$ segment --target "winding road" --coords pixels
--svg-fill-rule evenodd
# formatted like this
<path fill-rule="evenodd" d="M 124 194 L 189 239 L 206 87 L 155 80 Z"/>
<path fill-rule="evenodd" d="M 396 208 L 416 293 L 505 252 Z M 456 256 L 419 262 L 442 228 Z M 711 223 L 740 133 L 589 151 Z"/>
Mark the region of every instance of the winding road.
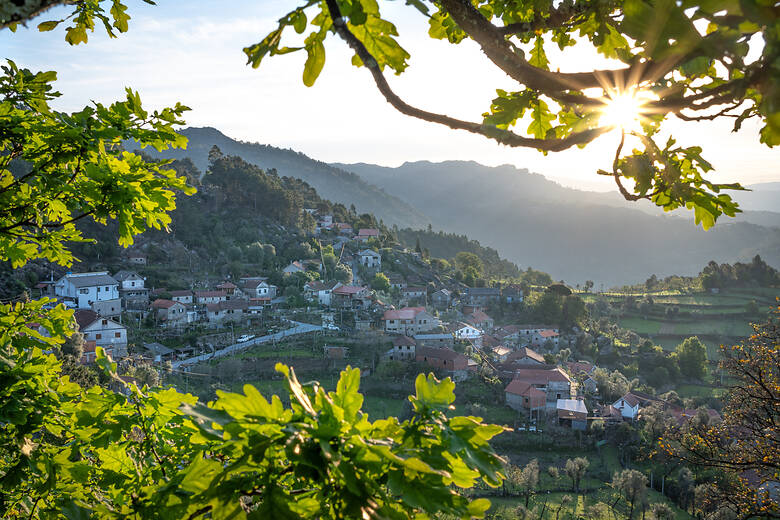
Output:
<path fill-rule="evenodd" d="M 323 330 L 321 326 L 292 321 L 290 322 L 295 326 L 277 333 L 255 338 L 245 342 L 233 344 L 212 353 L 204 354 L 184 359 L 173 361 L 172 364 L 173 368 L 177 368 L 183 366 L 197 363 L 229 355 L 259 344 L 281 340 L 287 337 Z"/>

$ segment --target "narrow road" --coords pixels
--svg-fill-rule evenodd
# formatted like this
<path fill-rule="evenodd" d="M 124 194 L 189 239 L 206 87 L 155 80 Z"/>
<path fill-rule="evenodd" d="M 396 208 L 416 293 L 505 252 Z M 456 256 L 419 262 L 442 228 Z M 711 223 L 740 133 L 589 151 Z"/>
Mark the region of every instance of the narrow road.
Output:
<path fill-rule="evenodd" d="M 322 330 L 321 326 L 291 321 L 293 327 L 276 333 L 256 338 L 246 342 L 233 344 L 213 352 L 171 362 L 174 369 L 185 365 L 193 364 L 229 355 L 260 344 L 274 341 L 278 341 L 291 336 Z"/>

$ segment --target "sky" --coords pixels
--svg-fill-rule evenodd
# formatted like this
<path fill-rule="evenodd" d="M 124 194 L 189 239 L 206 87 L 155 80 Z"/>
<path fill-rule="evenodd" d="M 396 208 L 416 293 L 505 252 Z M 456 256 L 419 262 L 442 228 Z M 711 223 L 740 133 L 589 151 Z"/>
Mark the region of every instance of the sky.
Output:
<path fill-rule="evenodd" d="M 365 162 L 395 167 L 407 161 L 473 160 L 488 165 L 509 164 L 534 171 L 564 185 L 587 190 L 614 190 L 611 180 L 594 174 L 600 168 L 609 169 L 620 136 L 613 134 L 604 135 L 586 148 L 544 155 L 534 150 L 505 147 L 485 138 L 401 115 L 383 100 L 367 70 L 350 65 L 351 53 L 344 42 L 333 36 L 326 44 L 326 66 L 314 86 L 308 89 L 301 81 L 305 52 L 266 58 L 258 70 L 247 66 L 243 48 L 259 41 L 276 26 L 276 19 L 297 6 L 297 2 L 277 0 L 252 1 L 160 0 L 155 7 L 136 0 L 129 0 L 130 31 L 110 40 L 101 29 L 91 34 L 89 44 L 72 47 L 64 41 L 64 28 L 41 34 L 35 28 L 38 22 L 62 17 L 68 9 L 51 10 L 16 32 L 0 31 L 0 57 L 34 70 L 57 70 L 56 89 L 64 94 L 54 103 L 58 110 L 75 111 L 94 101 L 106 103 L 122 98 L 125 86 L 139 91 L 146 108 L 161 108 L 179 101 L 193 109 L 184 115 L 188 126 L 213 126 L 232 138 L 294 149 L 324 162 Z M 388 73 L 391 86 L 403 99 L 417 107 L 479 122 L 498 89 L 517 90 L 517 85 L 489 62 L 471 41 L 456 46 L 428 38 L 426 20 L 402 2 L 382 2 L 383 16 L 397 24 L 401 43 L 411 55 L 410 66 L 400 77 Z M 758 124 L 748 122 L 739 133 L 731 133 L 729 122 L 673 123 L 668 127 L 681 144 L 703 146 L 704 156 L 716 167 L 712 181 L 749 184 L 780 180 L 780 152 L 758 143 Z M 550 53 L 551 61 L 568 70 L 608 66 L 608 62 L 576 47 L 558 55 Z"/>

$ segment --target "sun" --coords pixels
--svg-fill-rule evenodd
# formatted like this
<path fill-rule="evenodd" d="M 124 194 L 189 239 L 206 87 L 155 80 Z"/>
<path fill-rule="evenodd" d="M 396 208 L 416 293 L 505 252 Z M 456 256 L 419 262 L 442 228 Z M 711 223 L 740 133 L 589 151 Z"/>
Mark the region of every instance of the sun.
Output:
<path fill-rule="evenodd" d="M 656 99 L 649 91 L 632 89 L 621 91 L 609 91 L 606 97 L 601 99 L 604 103 L 599 120 L 600 124 L 604 126 L 618 128 L 624 131 L 629 132 L 637 131 L 641 130 L 641 123 L 645 117 L 647 103 Z"/>

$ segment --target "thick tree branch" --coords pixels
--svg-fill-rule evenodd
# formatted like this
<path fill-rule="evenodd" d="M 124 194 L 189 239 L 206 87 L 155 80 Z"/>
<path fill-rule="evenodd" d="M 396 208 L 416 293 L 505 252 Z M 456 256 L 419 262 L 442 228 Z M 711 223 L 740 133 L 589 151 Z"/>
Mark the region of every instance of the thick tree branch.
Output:
<path fill-rule="evenodd" d="M 28 0 L 21 2 L 3 2 L 0 6 L 0 29 L 8 28 L 11 24 L 24 23 L 38 16 L 53 7 L 60 5 L 70 5 L 75 4 L 77 0 Z"/>
<path fill-rule="evenodd" d="M 441 4 L 460 28 L 480 46 L 487 57 L 505 73 L 528 88 L 539 91 L 564 104 L 574 104 L 596 106 L 603 104 L 600 100 L 575 95 L 566 91 L 578 91 L 590 88 L 601 88 L 622 89 L 648 82 L 655 82 L 670 72 L 680 63 L 700 54 L 700 50 L 684 53 L 672 53 L 669 58 L 659 61 L 636 62 L 628 67 L 620 69 L 570 73 L 548 71 L 531 65 L 524 58 L 505 37 L 505 29 L 495 26 L 474 7 L 469 0 L 441 0 Z M 647 109 L 667 111 L 686 108 L 700 110 L 714 105 L 726 103 L 733 100 L 733 89 L 746 81 L 747 76 L 742 79 L 729 82 L 709 91 L 686 97 L 675 97 L 647 103 Z M 700 105 L 693 105 L 694 101 L 710 98 L 717 94 L 722 95 Z M 716 38 L 715 34 L 706 38 Z M 559 19 L 553 23 L 562 23 Z M 530 27 L 518 27 L 525 30 Z"/>
<path fill-rule="evenodd" d="M 430 122 L 441 124 L 453 129 L 464 130 L 491 138 L 502 144 L 514 147 L 527 147 L 547 151 L 561 151 L 580 144 L 588 143 L 611 129 L 609 128 L 597 128 L 574 133 L 564 138 L 548 139 L 529 138 L 485 124 L 460 120 L 446 115 L 430 112 L 413 107 L 400 98 L 389 86 L 376 60 L 358 38 L 348 29 L 347 25 L 335 0 L 325 0 L 336 31 L 339 35 L 355 52 L 371 73 L 378 89 L 389 103 L 401 113 Z M 578 104 L 582 104 L 583 99 L 589 99 L 579 96 L 570 96 L 578 100 Z"/>

